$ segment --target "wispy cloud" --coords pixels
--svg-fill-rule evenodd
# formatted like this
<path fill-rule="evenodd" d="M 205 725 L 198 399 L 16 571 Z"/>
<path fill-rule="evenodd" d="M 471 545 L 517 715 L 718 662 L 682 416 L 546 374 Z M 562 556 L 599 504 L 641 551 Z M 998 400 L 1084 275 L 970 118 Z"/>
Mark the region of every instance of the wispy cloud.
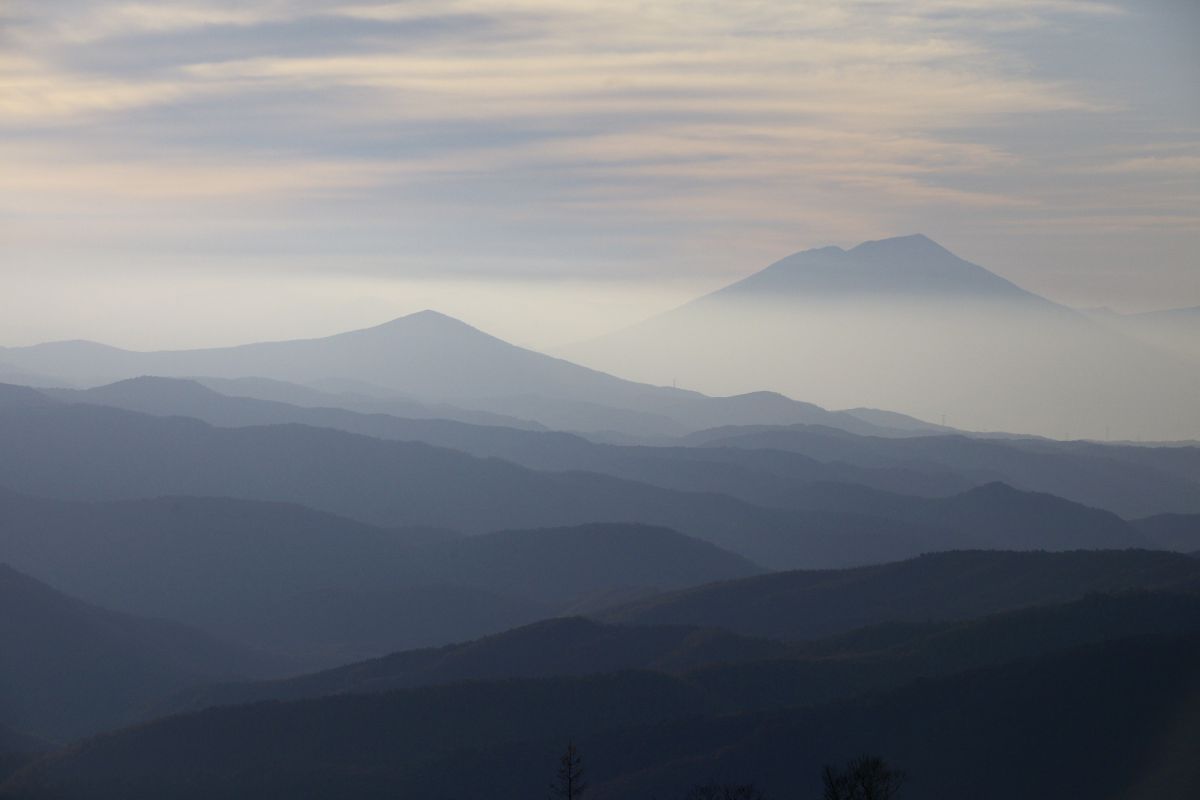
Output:
<path fill-rule="evenodd" d="M 1114 32 L 1140 18 L 1128 3 L 1081 0 L 816 0 L 752 3 L 616 0 L 600 4 L 543 0 L 307 0 L 203 1 L 164 4 L 17 0 L 8 14 L 0 63 L 1 227 L 45 231 L 65 213 L 77 220 L 98 206 L 176 236 L 178 215 L 197 210 L 217 232 L 223 223 L 259 251 L 290 251 L 279 239 L 282 216 L 301 228 L 331 231 L 323 245 L 347 252 L 345 269 L 377 272 L 414 254 L 444 249 L 446 263 L 482 265 L 504 250 L 563 272 L 609 269 L 615 253 L 636 263 L 704 271 L 751 266 L 783 249 L 940 225 L 987 228 L 986 215 L 1068 230 L 1064 206 L 1087 205 L 1069 229 L 1125 217 L 1115 193 L 1197 171 L 1195 152 L 1134 152 L 1144 130 L 1114 142 L 1105 121 L 1134 119 L 1134 97 L 1061 66 L 1076 29 Z M 136 225 L 126 240 L 105 236 L 105 248 L 138 250 Z M 1101 181 L 1111 197 L 1111 215 L 1093 207 Z M 97 227 L 80 224 L 66 236 L 92 237 Z M 1125 155 L 1087 158 L 1110 147 Z"/>

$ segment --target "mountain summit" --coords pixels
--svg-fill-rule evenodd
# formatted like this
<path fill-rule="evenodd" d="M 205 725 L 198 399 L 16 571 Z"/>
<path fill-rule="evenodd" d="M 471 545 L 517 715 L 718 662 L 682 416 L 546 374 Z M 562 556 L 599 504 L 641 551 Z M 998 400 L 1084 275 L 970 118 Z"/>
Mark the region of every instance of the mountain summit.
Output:
<path fill-rule="evenodd" d="M 820 300 L 879 297 L 888 295 L 918 299 L 955 298 L 982 301 L 1014 301 L 1027 304 L 1048 306 L 1052 304 L 977 265 L 960 258 L 921 233 L 907 236 L 865 242 L 849 250 L 838 247 L 825 247 L 798 252 L 777 261 L 760 271 L 702 299 L 732 300 L 747 295 Z"/>
<path fill-rule="evenodd" d="M 673 379 L 711 393 L 732 394 L 765 389 L 801 397 L 827 408 L 882 407 L 929 420 L 946 417 L 960 429 L 1021 431 L 1056 436 L 1188 439 L 1200 434 L 1189 399 L 1200 390 L 1200 373 L 1188 352 L 1172 352 L 1032 293 L 918 234 L 866 242 L 849 249 L 826 247 L 792 254 L 733 284 L 632 327 L 563 351 L 577 362 L 650 383 Z"/>

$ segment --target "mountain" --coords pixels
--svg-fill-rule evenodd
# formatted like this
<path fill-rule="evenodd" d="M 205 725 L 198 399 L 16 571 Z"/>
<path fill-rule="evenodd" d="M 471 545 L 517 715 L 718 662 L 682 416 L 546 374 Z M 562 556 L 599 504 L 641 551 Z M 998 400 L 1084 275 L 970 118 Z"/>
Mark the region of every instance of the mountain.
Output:
<path fill-rule="evenodd" d="M 5 727 L 0 725 L 0 755 L 24 754 L 45 752 L 51 748 L 50 744 L 44 740 Z"/>
<path fill-rule="evenodd" d="M 64 388 L 69 385 L 57 379 L 15 367 L 8 364 L 0 363 L 0 382 L 4 383 L 28 385 L 40 387 L 57 387 Z"/>
<path fill-rule="evenodd" d="M 893 410 L 925 420 L 947 419 L 960 430 L 1021 431 L 1059 438 L 1079 437 L 1172 440 L 1200 438 L 1200 423 L 1189 399 L 1200 393 L 1200 361 L 1155 346 L 1039 296 L 958 257 L 921 235 L 868 242 L 850 249 L 824 248 L 794 254 L 740 281 L 632 327 L 559 351 L 579 363 L 652 383 L 669 380 L 710 393 L 727 394 L 766 389 L 806 399 L 828 408 L 868 406 Z"/>
<path fill-rule="evenodd" d="M 1200 513 L 1200 447 L 1176 446 L 1155 447 L 1081 442 L 1061 442 L 1024 438 L 988 439 L 957 435 L 917 436 L 900 439 L 849 435 L 842 431 L 816 426 L 760 427 L 723 427 L 688 435 L 683 442 L 706 448 L 772 449 L 793 452 L 824 463 L 832 462 L 879 470 L 902 468 L 932 474 L 946 470 L 976 484 L 1000 481 L 1025 490 L 1051 494 L 1130 517 L 1143 517 L 1162 512 Z"/>
<path fill-rule="evenodd" d="M 12 730 L 0 725 L 0 785 L 10 776 L 33 761 L 43 753 L 51 751 L 54 747 L 48 741 Z"/>
<path fill-rule="evenodd" d="M 1179 552 L 1195 552 L 1200 550 L 1200 514 L 1163 514 L 1136 520 L 1134 524 L 1138 530 L 1158 547 Z"/>
<path fill-rule="evenodd" d="M 1038 656 L 1071 647 L 1145 635 L 1200 632 L 1200 594 L 1166 594 L 1135 591 L 1112 595 L 1092 594 L 1065 604 L 1032 607 L 968 620 L 934 623 L 883 623 L 822 640 L 786 644 L 772 640 L 739 636 L 718 630 L 683 626 L 612 626 L 578 618 L 553 619 L 470 642 L 433 649 L 410 651 L 290 679 L 217 685 L 184 692 L 154 710 L 155 715 L 269 700 L 291 700 L 349 693 L 371 693 L 465 681 L 597 674 L 635 668 L 676 674 L 720 697 L 730 709 L 757 710 L 816 704 L 936 676 Z"/>
<path fill-rule="evenodd" d="M 311 668 L 404 648 L 440 644 L 501 630 L 565 611 L 578 604 L 756 574 L 761 570 L 738 556 L 669 530 L 635 525 L 590 525 L 578 528 L 504 532 L 463 538 L 424 529 L 382 529 L 296 505 L 218 498 L 171 497 L 117 502 L 69 502 L 32 498 L 0 490 L 0 558 L 104 606 L 131 613 L 164 615 L 257 647 L 279 651 Z"/>
<path fill-rule="evenodd" d="M 1139 638 L 1079 648 L 1068 652 L 936 680 L 921 681 L 890 692 L 816 708 L 767 714 L 739 725 L 737 718 L 715 719 L 707 725 L 693 721 L 623 735 L 580 741 L 579 746 L 600 762 L 632 752 L 663 752 L 663 756 L 640 759 L 621 773 L 594 783 L 596 793 L 631 798 L 657 798 L 703 780 L 756 783 L 770 795 L 783 794 L 800 781 L 816 797 L 823 764 L 842 764 L 864 753 L 876 753 L 908 773 L 902 796 L 916 800 L 965 796 L 995 800 L 1015 797 L 1042 800 L 1066 796 L 1138 798 L 1194 796 L 1200 789 L 1200 772 L 1190 748 L 1200 730 L 1200 705 L 1196 697 L 1200 660 L 1200 637 Z M 699 742 L 696 746 L 671 747 L 671 737 Z M 996 754 L 1002 753 L 1014 769 L 997 769 Z M 501 756 L 515 759 L 517 747 Z"/>
<path fill-rule="evenodd" d="M 717 491 L 760 505 L 789 506 L 799 485 L 817 482 L 856 483 L 903 494 L 944 495 L 960 492 L 974 484 L 1000 480 L 1028 490 L 1055 493 L 1076 501 L 1136 516 L 1162 511 L 1200 510 L 1200 448 L 1127 446 L 1056 442 L 1023 438 L 982 439 L 951 435 L 895 437 L 862 436 L 822 426 L 756 427 L 732 426 L 693 433 L 674 446 L 636 447 L 599 444 L 572 434 L 470 424 L 453 420 L 409 418 L 222 395 L 192 380 L 144 377 L 86 390 L 45 390 L 46 394 L 65 401 L 101 404 L 150 414 L 190 416 L 222 427 L 298 423 L 389 439 L 419 441 L 483 456 L 494 456 L 536 469 L 593 471 L 685 491 Z M 902 424 L 881 411 L 889 424 Z"/>
<path fill-rule="evenodd" d="M 349 693 L 370 693 L 475 680 L 591 675 L 639 669 L 678 673 L 705 665 L 770 660 L 788 655 L 787 646 L 767 640 L 738 636 L 717 630 L 678 626 L 609 626 L 574 616 L 547 620 L 473 641 L 431 649 L 402 652 L 305 676 L 284 680 L 203 687 L 182 693 L 164 709 L 174 713 L 217 705 L 231 705 L 268 700 L 291 700 Z"/>
<path fill-rule="evenodd" d="M 762 424 L 820 423 L 864 432 L 887 433 L 889 429 L 867 422 L 855 415 L 830 411 L 768 392 L 716 398 L 695 392 L 632 382 L 506 343 L 457 320 L 426 310 L 371 328 L 315 339 L 251 344 L 207 350 L 134 352 L 89 342 L 57 342 L 21 348 L 0 348 L 0 359 L 22 369 L 36 370 L 87 386 L 146 375 L 251 381 L 265 379 L 300 384 L 375 386 L 385 394 L 380 410 L 415 400 L 422 416 L 429 414 L 429 404 L 461 417 L 462 409 L 539 422 L 553 428 L 662 436 L 725 424 Z M 347 402 L 362 411 L 362 398 L 351 397 Z"/>
<path fill-rule="evenodd" d="M 642 525 L 593 523 L 569 528 L 503 531 L 427 545 L 416 554 L 425 570 L 445 581 L 497 591 L 504 591 L 553 603 L 571 603 L 617 590 L 653 590 L 690 586 L 762 573 L 761 568 L 725 550 L 665 528 Z"/>
<path fill-rule="evenodd" d="M 0 788 L 3 798 L 173 798 L 282 796 L 312 798 L 335 795 L 370 798 L 410 795 L 523 797 L 543 789 L 565 742 L 572 739 L 584 755 L 596 796 L 639 798 L 679 796 L 700 782 L 755 782 L 771 796 L 818 792 L 822 764 L 840 764 L 864 752 L 880 754 L 909 773 L 905 796 L 1045 799 L 1067 796 L 1193 796 L 1200 786 L 1192 745 L 1200 727 L 1196 677 L 1200 672 L 1200 635 L 1124 639 L 905 686 L 886 692 L 820 706 L 725 714 L 720 694 L 671 676 L 638 671 L 587 677 L 464 683 L 423 689 L 215 708 L 116 732 L 38 762 L 14 776 Z M 997 752 L 1021 768 L 995 770 Z"/>
<path fill-rule="evenodd" d="M 73 738 L 132 720 L 148 703 L 190 685 L 237 677 L 264 676 L 283 667 L 282 663 L 219 641 L 177 623 L 116 613 L 74 599 L 0 563 L 0 636 L 5 644 L 0 650 L 0 717 L 9 725 L 56 739 Z"/>
<path fill-rule="evenodd" d="M 195 381 L 154 377 L 143 377 L 85 390 L 47 390 L 46 395 L 68 402 L 104 405 L 160 416 L 189 416 L 218 426 L 235 427 L 291 423 L 330 428 L 390 440 L 419 441 L 484 457 L 497 457 L 536 469 L 558 471 L 579 470 L 592 471 L 685 491 L 717 491 L 760 505 L 784 505 L 799 483 L 817 481 L 855 482 L 890 490 L 920 494 L 949 494 L 971 486 L 945 469 L 916 469 L 901 465 L 862 469 L 840 463 L 820 463 L 797 454 L 752 452 L 746 449 L 608 445 L 597 443 L 573 434 L 476 425 L 445 419 L 405 418 L 379 413 L 362 413 L 339 408 L 317 408 L 220 394 Z"/>
<path fill-rule="evenodd" d="M 781 639 L 812 639 L 882 622 L 923 622 L 962 619 L 1035 605 L 1066 602 L 1094 592 L 1113 592 L 1133 589 L 1194 591 L 1200 587 L 1200 563 L 1187 556 L 1168 552 L 1124 551 L 1028 552 L 950 552 L 925 555 L 908 561 L 839 571 L 796 571 L 771 574 L 693 588 L 643 600 L 598 613 L 597 618 L 610 623 L 716 627 L 744 635 Z"/>
<path fill-rule="evenodd" d="M 735 297 L 760 296 L 770 299 L 791 295 L 812 299 L 830 298 L 855 300 L 867 295 L 922 299 L 940 297 L 952 300 L 1012 302 L 1038 307 L 1049 306 L 1049 302 L 982 268 L 958 257 L 924 235 L 917 234 L 863 243 L 849 250 L 836 247 L 827 247 L 795 253 L 746 278 L 706 296 L 701 302 L 713 302 Z"/>
<path fill-rule="evenodd" d="M 42 406 L 0 406 L 0 447 L 10 456 L 0 461 L 0 485 L 29 494 L 75 500 L 130 499 L 172 495 L 227 497 L 298 503 L 374 525 L 439 527 L 471 532 L 568 526 L 596 522 L 634 522 L 671 528 L 737 553 L 764 567 L 860 563 L 963 545 L 961 533 L 857 514 L 765 508 L 716 493 L 675 491 L 593 473 L 535 471 L 495 459 L 478 459 L 459 452 L 412 442 L 383 441 L 327 429 L 288 425 L 225 429 L 188 419 L 154 417 L 104 407 L 46 401 Z"/>
<path fill-rule="evenodd" d="M 1160 548 L 1159 543 L 1136 526 L 1109 512 L 1087 507 L 1050 494 L 1021 491 L 1001 482 L 991 482 L 948 497 L 929 498 L 906 496 L 852 484 L 815 483 L 804 486 L 792 494 L 789 505 L 796 508 L 827 511 L 855 511 L 877 517 L 904 521 L 934 529 L 959 531 L 964 543 L 971 542 L 977 546 L 1003 550 L 1049 550 Z"/>
<path fill-rule="evenodd" d="M 367 414 L 380 414 L 411 419 L 435 419 L 455 421 L 482 426 L 496 426 L 526 430 L 546 430 L 545 426 L 515 417 L 462 408 L 446 403 L 424 403 L 411 399 L 393 396 L 392 392 L 382 389 L 368 393 L 345 391 L 335 391 L 333 387 L 320 388 L 264 378 L 208 378 L 194 379 L 200 384 L 225 396 L 254 399 L 312 408 L 342 409 Z"/>
<path fill-rule="evenodd" d="M 1146 504 L 1200 503 L 1200 484 L 1188 461 L 1176 466 L 1163 458 L 1148 460 L 1141 455 L 1147 448 L 1100 447 L 1095 453 L 1078 452 L 1072 446 L 1052 444 L 1047 452 L 1030 453 L 1015 441 L 980 442 L 948 436 L 895 438 L 863 437 L 827 428 L 769 428 L 753 434 L 736 427 L 692 434 L 686 442 L 711 445 L 696 447 L 602 445 L 572 434 L 471 425 L 449 420 L 411 419 L 224 396 L 192 381 L 146 377 L 82 391 L 50 391 L 46 394 L 68 401 L 96 403 L 158 415 L 185 415 L 221 426 L 248 426 L 294 422 L 397 440 L 420 441 L 543 470 L 586 470 L 679 490 L 721 492 L 758 505 L 863 512 L 873 505 L 864 492 L 837 506 L 836 499 L 845 492 L 830 491 L 826 483 L 853 483 L 903 494 L 956 494 L 989 473 L 1018 476 L 1036 489 L 1044 479 L 1110 503 L 1130 495 Z M 978 492 L 956 501 L 960 512 L 936 516 L 923 511 L 934 504 L 911 503 L 905 518 L 945 528 L 992 532 L 991 544 L 1007 549 L 1146 546 L 1131 530 L 1113 531 L 1121 523 L 1095 514 L 1074 522 L 1077 539 L 1066 539 L 1072 529 L 1061 512 L 1052 525 L 1045 500 L 1022 519 L 1017 510 L 1024 498 L 1014 493 L 982 516 L 971 516 L 972 499 L 983 501 Z M 883 499 L 870 514 L 898 517 L 899 499 Z M 786 450 L 792 447 L 809 450 L 822 460 Z M 1161 474 L 1164 468 L 1180 473 L 1178 478 Z M 1019 529 L 1027 532 L 1021 541 L 1011 534 Z M 1120 483 L 1116 495 L 1109 488 Z"/>
<path fill-rule="evenodd" d="M 864 508 L 779 508 L 799 490 L 796 482 L 773 480 L 780 493 L 777 506 L 753 504 L 714 491 L 680 491 L 594 473 L 535 471 L 496 459 L 483 459 L 414 442 L 386 441 L 298 424 L 225 429 L 188 419 L 153 417 L 105 407 L 56 402 L 44 397 L 42 406 L 29 406 L 29 395 L 19 392 L 22 402 L 0 410 L 0 443 L 13 458 L 0 462 L 0 485 L 30 494 L 68 499 L 127 499 L 174 495 L 210 496 L 298 503 L 374 525 L 446 528 L 467 532 L 571 526 L 593 522 L 632 522 L 667 527 L 735 552 L 768 569 L 807 566 L 844 566 L 901 559 L 923 552 L 971 547 L 1073 547 L 1086 542 L 1086 527 L 1106 520 L 1088 546 L 1127 546 L 1140 543 L 1131 528 L 1121 540 L 1103 531 L 1121 523 L 1077 506 L 1057 504 L 1055 527 L 1009 515 L 1001 526 L 988 519 L 993 512 L 973 498 L 946 525 Z M 713 464 L 684 465 L 668 462 L 670 470 L 692 469 L 693 480 L 714 480 Z M 1077 538 L 1013 538 L 1023 528 L 1054 532 L 1059 528 Z M 732 475 L 745 487 L 764 480 L 741 469 Z M 1045 502 L 1017 504 L 1039 513 Z M 768 453 L 748 457 L 748 462 L 778 458 Z M 971 504 L 981 507 L 986 517 L 971 516 Z M 704 459 L 704 451 L 692 449 L 687 452 Z"/>

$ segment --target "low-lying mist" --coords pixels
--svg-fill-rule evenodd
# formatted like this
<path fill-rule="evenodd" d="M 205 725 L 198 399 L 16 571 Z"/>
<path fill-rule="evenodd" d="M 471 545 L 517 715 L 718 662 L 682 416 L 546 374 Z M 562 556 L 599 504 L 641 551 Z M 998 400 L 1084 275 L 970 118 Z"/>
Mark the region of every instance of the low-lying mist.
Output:
<path fill-rule="evenodd" d="M 1072 311 L 1048 304 L 1045 308 L 953 299 L 899 299 L 800 302 L 761 298 L 707 300 L 562 353 L 584 364 L 633 379 L 720 394 L 773 390 L 830 408 L 871 407 L 894 410 L 964 429 L 1022 431 L 1058 438 L 1175 440 L 1200 437 L 1194 398 L 1200 395 L 1200 370 L 1184 356 L 1119 334 Z"/>

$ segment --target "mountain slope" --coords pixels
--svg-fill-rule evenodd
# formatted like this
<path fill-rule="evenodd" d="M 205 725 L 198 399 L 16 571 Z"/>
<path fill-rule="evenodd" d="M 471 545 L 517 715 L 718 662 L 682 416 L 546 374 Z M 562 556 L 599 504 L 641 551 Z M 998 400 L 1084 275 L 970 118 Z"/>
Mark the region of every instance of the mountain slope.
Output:
<path fill-rule="evenodd" d="M 1200 514 L 1163 514 L 1136 520 L 1133 525 L 1158 547 L 1179 552 L 1195 552 L 1200 550 Z"/>
<path fill-rule="evenodd" d="M 711 664 L 757 661 L 783 657 L 789 653 L 787 646 L 767 640 L 744 637 L 715 630 L 676 626 L 609 626 L 574 616 L 548 620 L 474 641 L 437 648 L 396 653 L 380 658 L 285 680 L 204 687 L 183 693 L 159 711 L 179 712 L 217 705 L 230 705 L 267 700 L 290 700 L 348 693 L 371 693 L 472 680 L 494 680 L 599 674 L 631 669 L 646 669 L 676 673 Z"/>
<path fill-rule="evenodd" d="M 330 428 L 390 440 L 417 441 L 463 451 L 477 456 L 502 458 L 534 469 L 594 471 L 684 491 L 719 491 L 762 505 L 780 505 L 799 481 L 836 480 L 861 483 L 899 491 L 939 494 L 966 489 L 970 484 L 943 470 L 919 470 L 898 466 L 886 469 L 860 469 L 844 464 L 821 464 L 797 454 L 761 454 L 733 448 L 635 447 L 600 444 L 573 434 L 476 425 L 451 420 L 397 417 L 381 413 L 366 414 L 338 408 L 315 408 L 249 398 L 224 396 L 196 382 L 144 376 L 83 391 L 48 391 L 48 395 L 64 401 L 104 405 L 160 416 L 189 416 L 224 428 L 290 423 Z"/>
<path fill-rule="evenodd" d="M 668 530 L 634 525 L 592 525 L 579 528 L 507 532 L 459 538 L 420 529 L 385 530 L 295 505 L 215 498 L 174 497 L 103 503 L 77 503 L 31 498 L 0 490 L 0 558 L 104 606 L 132 613 L 165 615 L 239 641 L 281 651 L 313 668 L 404 648 L 439 644 L 501 630 L 564 611 L 575 604 L 756 574 L 759 569 L 736 555 Z"/>
<path fill-rule="evenodd" d="M 841 764 L 866 752 L 879 754 L 908 773 L 902 796 L 918 800 L 968 796 L 985 800 L 1050 800 L 1063 796 L 1128 798 L 1189 797 L 1200 791 L 1200 771 L 1191 748 L 1200 727 L 1200 637 L 1195 636 L 1138 638 L 1080 648 L 1064 653 L 937 680 L 922 681 L 887 693 L 813 709 L 763 715 L 749 725 L 738 725 L 735 718 L 645 731 L 644 736 L 627 735 L 621 744 L 608 738 L 579 744 L 598 761 L 632 751 L 670 753 L 656 760 L 651 758 L 597 786 L 595 791 L 628 798 L 653 798 L 695 783 L 699 764 L 708 780 L 755 781 L 765 792 L 782 793 L 804 779 L 815 797 L 823 764 Z M 670 748 L 670 737 L 699 741 L 695 747 Z M 997 769 L 998 752 L 1015 768 Z"/>
<path fill-rule="evenodd" d="M 903 494 L 948 495 L 991 480 L 1001 480 L 1030 490 L 1057 493 L 1086 504 L 1127 512 L 1200 509 L 1200 449 L 1136 447 L 1024 439 L 986 440 L 953 435 L 894 437 L 861 436 L 823 426 L 729 427 L 696 432 L 681 443 L 695 446 L 621 446 L 597 443 L 573 434 L 470 424 L 452 420 L 413 418 L 227 396 L 188 380 L 144 377 L 86 390 L 51 390 L 44 393 L 64 401 L 99 404 L 161 416 L 190 416 L 218 426 L 236 427 L 288 423 L 325 427 L 386 439 L 424 442 L 485 457 L 493 456 L 536 469 L 594 471 L 673 489 L 722 492 L 758 505 L 791 506 L 799 485 L 814 482 L 856 483 Z M 875 412 L 892 425 L 902 424 L 883 412 Z"/>
<path fill-rule="evenodd" d="M 216 685 L 185 692 L 155 710 L 155 715 L 268 700 L 291 700 L 347 693 L 369 693 L 474 680 L 494 680 L 605 673 L 626 669 L 646 669 L 680 675 L 720 697 L 729 709 L 760 710 L 816 704 L 926 678 L 1033 657 L 1076 646 L 1151 634 L 1200 633 L 1200 594 L 1171 594 L 1134 591 L 1113 595 L 1092 594 L 1062 605 L 1038 606 L 962 621 L 931 623 L 883 623 L 822 640 L 788 644 L 688 626 L 610 626 L 574 617 L 549 620 L 470 642 L 434 649 L 403 652 L 314 674 L 282 680 Z"/>
<path fill-rule="evenodd" d="M 975 483 L 1001 481 L 1022 489 L 1044 492 L 1131 517 L 1142 517 L 1165 511 L 1200 512 L 1200 447 L 1150 447 L 1080 442 L 1053 442 L 1031 439 L 985 439 L 957 435 L 919 436 L 900 439 L 850 435 L 832 429 L 809 426 L 783 427 L 731 427 L 698 432 L 683 441 L 708 448 L 776 449 L 794 452 L 822 462 L 834 461 L 871 469 L 902 467 L 918 470 L 949 470 Z"/>
<path fill-rule="evenodd" d="M 863 243 L 847 251 L 837 247 L 828 247 L 795 253 L 746 278 L 706 296 L 700 303 L 751 295 L 773 298 L 789 295 L 803 296 L 808 299 L 856 297 L 873 295 L 924 298 L 932 296 L 1022 303 L 1040 307 L 1050 305 L 1047 301 L 976 265 L 959 258 L 924 235 L 918 234 Z"/>
<path fill-rule="evenodd" d="M 565 740 L 572 739 L 584 754 L 596 796 L 643 798 L 677 796 L 699 782 L 754 782 L 773 796 L 819 789 L 820 768 L 866 752 L 879 753 L 910 773 L 905 795 L 920 799 L 968 796 L 994 800 L 1016 797 L 1043 800 L 1065 796 L 1188 797 L 1200 789 L 1192 745 L 1200 727 L 1200 635 L 1124 640 L 903 687 L 884 694 L 814 708 L 728 715 L 713 713 L 721 699 L 678 679 L 650 673 L 462 684 L 418 690 L 222 708 L 172 718 L 106 736 L 32 765 L 0 788 L 3 798 L 172 798 L 289 796 L 309 799 L 337 794 L 371 799 L 404 795 L 523 797 L 543 789 Z M 995 770 L 997 752 L 1021 768 Z"/>
<path fill-rule="evenodd" d="M 932 421 L 946 416 L 960 429 L 1019 431 L 1063 438 L 1077 436 L 1179 440 L 1200 437 L 1200 423 L 1189 400 L 1200 392 L 1200 362 L 1140 341 L 1073 310 L 1052 303 L 954 255 L 922 236 L 873 241 L 851 249 L 826 248 L 795 254 L 739 282 L 625 330 L 561 351 L 575 361 L 640 380 L 661 382 L 675 376 L 683 384 L 711 393 L 736 393 L 753 389 L 775 390 L 832 408 L 866 406 L 889 409 Z"/>
<path fill-rule="evenodd" d="M 224 379 L 270 379 L 301 384 L 378 386 L 383 392 L 428 403 L 448 402 L 474 410 L 545 422 L 556 429 L 613 430 L 642 435 L 674 434 L 722 424 L 818 422 L 860 431 L 883 432 L 889 430 L 851 415 L 830 411 L 773 394 L 762 393 L 715 399 L 695 392 L 632 382 L 506 343 L 457 320 L 428 310 L 371 328 L 315 339 L 261 343 L 207 350 L 133 352 L 88 342 L 59 342 L 20 348 L 0 348 L 0 360 L 21 368 L 47 373 L 87 385 L 146 375 Z"/>
<path fill-rule="evenodd" d="M 193 684 L 240 676 L 263 675 L 283 667 L 280 663 L 224 643 L 176 623 L 119 614 L 70 598 L 6 565 L 0 564 L 0 666 L 0 717 L 8 724 L 53 738 L 68 738 L 94 732 L 132 719 L 148 702 Z"/>
<path fill-rule="evenodd" d="M 675 491 L 591 473 L 542 473 L 494 459 L 478 459 L 453 451 L 410 442 L 387 442 L 331 430 L 289 425 L 233 429 L 214 428 L 194 420 L 152 417 L 108 408 L 47 402 L 43 407 L 0 407 L 0 445 L 10 457 L 0 461 L 0 484 L 25 493 L 69 499 L 126 499 L 173 495 L 217 496 L 299 503 L 376 525 L 441 527 L 473 532 L 499 528 L 559 527 L 596 522 L 636 522 L 667 527 L 721 546 L 768 568 L 784 565 L 864 563 L 963 544 L 961 534 L 903 522 L 835 512 L 786 511 L 759 507 L 720 494 Z"/>
<path fill-rule="evenodd" d="M 1062 553 L 952 552 L 927 555 L 908 561 L 840 571 L 807 571 L 785 572 L 698 587 L 637 602 L 596 614 L 603 621 L 625 624 L 667 624 L 717 627 L 744 635 L 784 639 L 811 639 L 886 621 L 922 622 L 961 619 L 1022 607 L 1070 601 L 1092 592 L 1111 592 L 1131 589 L 1194 590 L 1200 587 L 1200 563 L 1187 556 L 1162 552 L 1136 551 L 1079 551 Z"/>

